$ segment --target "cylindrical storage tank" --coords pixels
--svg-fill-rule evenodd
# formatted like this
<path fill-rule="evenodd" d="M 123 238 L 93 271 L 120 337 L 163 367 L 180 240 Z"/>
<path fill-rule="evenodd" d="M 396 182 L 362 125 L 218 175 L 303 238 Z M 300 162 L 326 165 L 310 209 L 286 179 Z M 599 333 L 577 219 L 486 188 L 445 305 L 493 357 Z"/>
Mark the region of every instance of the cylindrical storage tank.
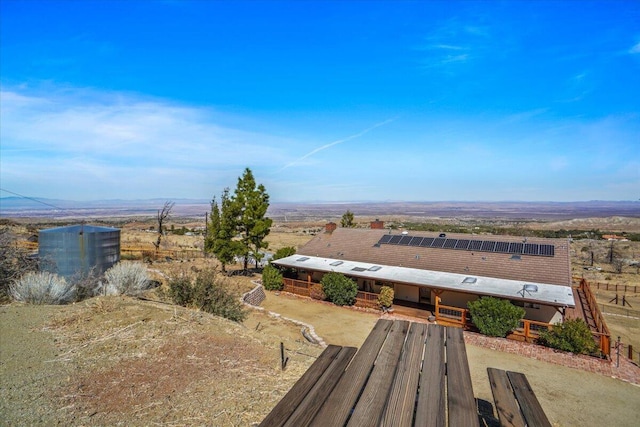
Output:
<path fill-rule="evenodd" d="M 120 230 L 116 228 L 85 225 L 74 225 L 43 230 L 39 231 L 39 257 L 42 270 L 52 272 L 68 278 L 78 275 L 85 275 L 92 271 L 96 274 L 101 274 L 120 260 Z"/>

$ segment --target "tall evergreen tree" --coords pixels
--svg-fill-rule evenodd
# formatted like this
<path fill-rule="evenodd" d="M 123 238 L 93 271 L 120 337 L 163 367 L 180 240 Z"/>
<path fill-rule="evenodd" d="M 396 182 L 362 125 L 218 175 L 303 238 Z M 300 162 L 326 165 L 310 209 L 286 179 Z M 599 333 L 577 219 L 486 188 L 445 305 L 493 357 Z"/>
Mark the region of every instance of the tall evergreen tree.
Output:
<path fill-rule="evenodd" d="M 261 184 L 256 186 L 256 182 L 250 169 L 246 168 L 243 174 L 238 180 L 234 196 L 234 201 L 239 212 L 237 230 L 241 236 L 242 248 L 240 253 L 244 258 L 244 269 L 248 270 L 248 260 L 250 256 L 254 257 L 257 269 L 259 261 L 262 257 L 260 250 L 268 248 L 268 243 L 264 241 L 265 237 L 269 234 L 272 221 L 270 218 L 265 217 L 269 204 L 269 196 L 266 191 L 265 187 Z"/>
<path fill-rule="evenodd" d="M 237 222 L 239 211 L 227 188 L 223 192 L 221 198 L 221 206 L 219 206 L 214 197 L 211 203 L 210 223 L 207 232 L 207 238 L 205 242 L 205 249 L 209 252 L 213 253 L 222 265 L 222 271 L 226 273 L 226 265 L 233 262 L 235 256 L 241 253 L 242 242 L 233 240 L 236 234 Z"/>

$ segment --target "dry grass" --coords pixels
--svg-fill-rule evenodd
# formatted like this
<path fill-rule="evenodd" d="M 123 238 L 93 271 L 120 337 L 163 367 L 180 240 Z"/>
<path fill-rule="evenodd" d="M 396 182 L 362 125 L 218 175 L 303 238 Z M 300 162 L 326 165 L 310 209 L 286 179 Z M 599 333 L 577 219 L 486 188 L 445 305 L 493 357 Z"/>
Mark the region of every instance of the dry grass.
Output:
<path fill-rule="evenodd" d="M 44 419 L 33 419 L 27 414 L 16 414 L 17 406 L 4 407 L 5 422 L 22 424 L 113 425 L 125 422 L 129 425 L 249 425 L 262 419 L 308 367 L 322 349 L 305 341 L 297 325 L 256 312 L 252 313 L 249 320 L 243 325 L 184 308 L 136 300 L 126 297 L 101 297 L 58 309 L 43 307 L 51 312 L 46 329 L 49 338 L 27 348 L 21 348 L 19 342 L 2 343 L 12 348 L 4 350 L 16 355 L 23 351 L 38 355 L 42 346 L 55 345 L 56 356 L 44 361 L 44 369 L 70 372 L 66 380 L 42 386 L 37 389 L 11 387 L 12 378 L 7 377 L 5 393 L 19 393 L 21 400 L 28 402 L 33 394 L 46 394 L 52 409 Z M 280 369 L 279 345 L 281 341 L 285 343 L 289 360 L 286 371 Z M 31 370 L 36 367 L 32 363 L 19 369 Z M 2 322 L 11 321 L 5 309 Z M 22 308 L 17 306 L 7 312 L 19 312 Z"/>

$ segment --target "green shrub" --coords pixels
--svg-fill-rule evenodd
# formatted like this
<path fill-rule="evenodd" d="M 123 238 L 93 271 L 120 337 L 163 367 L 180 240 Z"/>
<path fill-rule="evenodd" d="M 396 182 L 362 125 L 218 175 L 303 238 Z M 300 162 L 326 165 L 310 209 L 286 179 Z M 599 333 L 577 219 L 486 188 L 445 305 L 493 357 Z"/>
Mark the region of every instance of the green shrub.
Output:
<path fill-rule="evenodd" d="M 539 337 L 538 342 L 543 345 L 561 350 L 578 354 L 593 354 L 597 352 L 598 347 L 588 326 L 582 319 L 571 319 L 561 323 L 556 324 L 551 330 L 542 332 Z"/>
<path fill-rule="evenodd" d="M 226 281 L 218 280 L 215 270 L 210 269 L 199 272 L 196 277 L 193 289 L 193 304 L 200 310 L 238 322 L 242 322 L 246 317 L 247 313 L 244 309 L 238 295 L 234 295 Z"/>
<path fill-rule="evenodd" d="M 181 306 L 188 306 L 192 304 L 194 296 L 193 287 L 190 278 L 185 275 L 182 275 L 178 277 L 172 277 L 169 281 L 169 296 L 174 303 Z"/>
<path fill-rule="evenodd" d="M 281 259 L 295 254 L 296 252 L 296 248 L 292 247 L 284 247 L 277 250 L 272 259 L 273 260 Z"/>
<path fill-rule="evenodd" d="M 71 282 L 67 282 L 64 278 L 52 273 L 46 272 L 28 272 L 19 279 L 11 283 L 9 287 L 9 293 L 14 300 L 33 304 L 51 304 L 55 305 L 64 304 L 74 301 L 76 296 L 76 288 L 75 284 Z"/>
<path fill-rule="evenodd" d="M 121 262 L 108 269 L 105 273 L 105 277 L 107 284 L 105 295 L 137 295 L 149 288 L 150 282 L 146 267 L 140 263 L 123 263 Z"/>
<path fill-rule="evenodd" d="M 357 283 L 340 273 L 331 272 L 324 275 L 321 281 L 322 287 L 327 299 L 337 305 L 352 305 L 355 303 L 357 292 Z"/>
<path fill-rule="evenodd" d="M 277 291 L 282 290 L 283 286 L 283 277 L 280 271 L 275 267 L 271 265 L 268 265 L 264 267 L 262 274 L 262 283 L 264 288 L 268 290 Z"/>
<path fill-rule="evenodd" d="M 324 300 L 327 298 L 322 286 L 322 284 L 316 283 L 315 283 L 311 285 L 310 290 L 310 297 L 313 299 L 320 300 Z"/>
<path fill-rule="evenodd" d="M 505 337 L 509 332 L 518 327 L 520 320 L 525 316 L 525 310 L 520 307 L 516 307 L 507 300 L 490 297 L 481 297 L 480 299 L 467 303 L 471 314 L 472 321 L 482 334 L 495 337 Z"/>
<path fill-rule="evenodd" d="M 394 289 L 388 286 L 383 286 L 380 291 L 378 298 L 378 304 L 383 310 L 392 306 L 394 298 Z"/>

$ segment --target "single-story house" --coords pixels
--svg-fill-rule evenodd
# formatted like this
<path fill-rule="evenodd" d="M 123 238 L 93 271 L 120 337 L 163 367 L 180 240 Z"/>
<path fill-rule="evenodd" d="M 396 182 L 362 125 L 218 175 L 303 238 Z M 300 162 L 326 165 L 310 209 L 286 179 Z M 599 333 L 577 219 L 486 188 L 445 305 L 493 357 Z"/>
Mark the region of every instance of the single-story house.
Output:
<path fill-rule="evenodd" d="M 526 310 L 525 319 L 543 323 L 555 323 L 564 319 L 566 309 L 575 307 L 570 264 L 569 239 L 552 239 L 495 235 L 482 235 L 386 230 L 382 221 L 375 220 L 369 229 L 339 228 L 333 223 L 327 224 L 325 231 L 320 233 L 291 256 L 273 261 L 274 265 L 287 270 L 294 280 L 317 284 L 327 272 L 339 272 L 355 280 L 360 291 L 377 294 L 383 285 L 393 287 L 397 304 L 407 303 L 419 307 L 445 306 L 466 309 L 468 302 L 483 296 L 492 296 L 509 300 Z"/>

